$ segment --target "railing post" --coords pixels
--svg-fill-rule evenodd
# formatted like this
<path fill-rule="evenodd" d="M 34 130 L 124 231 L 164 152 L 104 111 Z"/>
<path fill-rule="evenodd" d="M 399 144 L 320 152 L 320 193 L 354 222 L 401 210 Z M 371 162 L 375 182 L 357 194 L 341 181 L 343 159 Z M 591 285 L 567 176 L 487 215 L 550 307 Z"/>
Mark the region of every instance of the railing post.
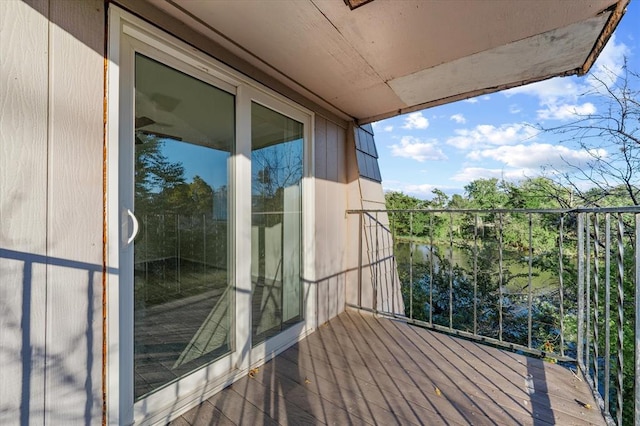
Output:
<path fill-rule="evenodd" d="M 363 238 L 363 225 L 364 227 L 363 218 L 363 212 L 359 212 L 359 221 L 358 244 L 358 277 L 357 275 L 358 283 L 358 307 L 362 309 L 362 262 L 362 256 L 363 252 L 362 248 Z"/>
<path fill-rule="evenodd" d="M 577 251 L 578 273 L 577 304 L 577 362 L 583 372 L 586 372 L 583 355 L 584 335 L 584 213 L 577 213 Z"/>
<path fill-rule="evenodd" d="M 590 270 L 591 266 L 590 225 L 590 217 L 588 213 L 585 213 L 585 236 L 586 240 L 585 245 L 586 254 L 585 261 L 585 284 L 586 288 L 585 301 L 586 306 L 585 319 L 585 363 L 586 369 L 585 374 L 590 376 L 590 351 L 591 343 L 590 345 L 591 321 L 591 277 Z M 597 375 L 594 381 L 597 382 Z"/>
<path fill-rule="evenodd" d="M 453 217 L 452 212 L 449 212 L 449 232 L 450 242 L 449 253 L 449 328 L 453 330 Z"/>
<path fill-rule="evenodd" d="M 378 228 L 379 224 L 378 217 L 378 213 L 376 210 L 375 215 L 375 257 L 375 265 L 374 267 L 376 272 L 373 298 L 374 311 L 377 315 L 378 311 L 378 290 L 381 284 L 380 279 L 380 264 L 379 241 L 379 232 Z"/>
<path fill-rule="evenodd" d="M 618 363 L 617 368 L 617 403 L 616 412 L 618 425 L 622 425 L 623 415 L 623 383 L 624 373 L 623 369 L 624 365 L 623 344 L 624 328 L 624 261 L 624 228 L 622 214 L 618 213 L 618 256 L 617 260 L 618 272 L 618 300 L 617 335 L 617 359 Z"/>
<path fill-rule="evenodd" d="M 594 278 L 593 305 L 594 324 L 593 329 L 594 343 L 593 347 L 594 357 L 593 361 L 594 377 L 594 387 L 597 392 L 598 390 L 598 377 L 599 339 L 599 298 L 600 284 L 599 275 L 600 271 L 599 266 L 599 246 L 600 242 L 599 229 L 598 230 L 599 224 L 597 213 L 594 216 L 594 242 L 593 246 L 594 250 Z"/>
<path fill-rule="evenodd" d="M 610 266 L 611 233 L 610 213 L 606 213 L 605 216 L 605 321 L 605 352 L 604 393 L 604 400 L 605 412 L 610 413 L 610 360 L 611 356 L 610 337 L 610 307 L 611 299 Z"/>
<path fill-rule="evenodd" d="M 635 343 L 635 375 L 634 382 L 635 394 L 634 403 L 635 407 L 634 412 L 634 426 L 640 426 L 640 213 L 635 213 L 635 220 L 635 298 L 634 302 L 635 310 L 635 334 L 634 339 Z"/>
<path fill-rule="evenodd" d="M 429 296 L 429 324 L 433 326 L 433 296 L 434 276 L 433 253 L 434 249 L 433 240 L 433 213 L 431 213 L 429 217 L 430 217 L 430 248 L 429 252 L 430 264 L 430 273 Z"/>
<path fill-rule="evenodd" d="M 410 238 L 409 245 L 410 255 L 409 253 L 410 261 L 409 269 L 410 281 L 410 319 L 413 319 L 413 260 L 413 212 L 410 212 Z"/>
<path fill-rule="evenodd" d="M 396 285 L 395 278 L 396 275 L 395 270 L 397 270 L 395 263 L 395 214 L 396 213 L 392 212 L 391 229 L 391 242 L 389 252 L 389 258 L 391 262 L 390 272 L 391 276 L 392 288 L 391 301 L 392 299 L 391 308 L 392 313 L 395 317 L 396 312 L 395 297 L 395 289 Z M 385 259 L 385 265 L 388 263 Z"/>
<path fill-rule="evenodd" d="M 499 248 L 499 313 L 499 341 L 503 341 L 503 243 L 502 239 L 503 225 L 503 214 L 499 212 L 499 226 L 498 230 Z"/>
<path fill-rule="evenodd" d="M 473 316 L 473 330 L 474 335 L 478 335 L 477 324 L 477 289 L 478 259 L 478 213 L 475 214 L 474 233 L 474 283 Z"/>
<path fill-rule="evenodd" d="M 530 212 L 528 215 L 528 223 L 529 227 L 528 232 L 529 256 L 528 261 L 528 348 L 531 349 L 532 347 L 532 304 L 533 300 L 532 293 L 532 260 L 533 256 L 532 237 L 532 215 Z"/>
<path fill-rule="evenodd" d="M 564 213 L 560 215 L 559 234 L 559 276 L 560 298 L 560 304 L 559 308 L 560 316 L 560 355 L 564 358 L 564 348 L 565 344 L 564 339 L 564 267 L 563 262 L 564 230 Z"/>

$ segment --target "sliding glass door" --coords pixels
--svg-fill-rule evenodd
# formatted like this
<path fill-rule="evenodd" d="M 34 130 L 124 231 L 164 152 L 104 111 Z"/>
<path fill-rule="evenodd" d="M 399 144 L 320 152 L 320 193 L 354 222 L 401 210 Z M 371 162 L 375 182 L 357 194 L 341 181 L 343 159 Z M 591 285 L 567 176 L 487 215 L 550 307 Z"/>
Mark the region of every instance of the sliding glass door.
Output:
<path fill-rule="evenodd" d="M 232 70 L 114 7 L 111 12 L 109 95 L 108 187 L 109 263 L 112 267 L 108 288 L 108 414 L 116 423 L 163 422 L 178 407 L 191 406 L 242 376 L 300 338 L 314 326 L 304 320 L 313 317 L 314 297 L 302 276 L 310 269 L 304 260 L 313 259 L 312 244 L 303 236 L 311 235 L 309 218 L 303 217 L 304 201 L 312 191 L 310 153 L 311 113 Z"/>
<path fill-rule="evenodd" d="M 140 54 L 135 55 L 135 215 L 139 223 L 139 232 L 134 243 L 134 390 L 136 400 L 164 386 L 191 371 L 231 351 L 234 307 L 229 275 L 229 230 L 228 217 L 229 160 L 234 147 L 235 117 L 235 100 L 233 95 L 160 63 Z"/>
<path fill-rule="evenodd" d="M 252 144 L 251 148 L 252 194 L 252 256 L 251 260 L 252 276 L 252 342 L 254 346 L 279 333 L 289 325 L 294 324 L 302 319 L 301 300 L 301 263 L 302 181 L 304 174 L 304 141 L 303 124 L 252 101 L 251 116 Z"/>

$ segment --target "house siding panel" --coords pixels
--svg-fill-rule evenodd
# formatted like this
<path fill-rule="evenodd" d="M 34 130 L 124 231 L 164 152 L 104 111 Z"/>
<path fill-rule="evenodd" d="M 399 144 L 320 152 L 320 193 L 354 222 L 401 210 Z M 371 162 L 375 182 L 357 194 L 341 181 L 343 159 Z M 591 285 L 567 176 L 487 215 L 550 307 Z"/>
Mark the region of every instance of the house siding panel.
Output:
<path fill-rule="evenodd" d="M 102 417 L 102 357 L 103 167 L 104 15 L 103 2 L 99 0 L 79 1 L 51 1 L 49 96 L 49 159 L 47 253 L 52 259 L 63 259 L 64 265 L 50 264 L 47 271 L 47 360 L 45 402 L 48 423 L 98 423 Z"/>
<path fill-rule="evenodd" d="M 0 101 L 0 375 L 2 382 L 0 389 L 0 425 L 43 423 L 45 360 L 45 324 L 46 268 L 42 262 L 46 255 L 47 125 L 48 16 L 48 5 L 46 1 L 1 1 L 0 7 Z"/>
<path fill-rule="evenodd" d="M 100 423 L 102 416 L 102 225 L 104 25 L 103 1 L 10 1 L 0 2 L 0 50 L 3 56 L 0 75 L 0 262 L 0 375 L 4 384 L 0 389 L 0 424 L 57 424 Z"/>
<path fill-rule="evenodd" d="M 344 154 L 345 150 L 346 130 L 335 123 L 317 115 L 314 141 L 316 152 L 316 226 L 315 230 L 316 258 L 316 271 L 318 295 L 317 316 L 318 325 L 324 323 L 344 310 L 345 302 L 346 263 L 345 258 L 346 236 L 346 219 L 343 214 L 346 209 L 346 186 L 340 170 L 345 171 L 346 167 Z"/>

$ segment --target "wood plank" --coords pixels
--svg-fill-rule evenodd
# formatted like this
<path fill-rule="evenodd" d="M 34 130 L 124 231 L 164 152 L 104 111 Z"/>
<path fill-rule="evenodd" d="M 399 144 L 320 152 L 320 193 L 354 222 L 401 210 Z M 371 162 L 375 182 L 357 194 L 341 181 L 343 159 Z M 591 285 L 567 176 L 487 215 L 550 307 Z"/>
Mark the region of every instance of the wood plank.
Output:
<path fill-rule="evenodd" d="M 201 404 L 170 423 L 173 426 L 180 426 L 187 425 L 198 426 L 211 425 L 230 426 L 236 424 L 227 417 L 216 407 L 208 401 L 206 401 Z"/>
<path fill-rule="evenodd" d="M 22 1 L 0 1 L 0 142 L 0 347 L 0 375 L 3 384 L 0 388 L 0 424 L 44 424 L 45 343 L 46 268 L 43 264 L 46 248 L 47 183 L 48 45 L 48 0 Z"/>
<path fill-rule="evenodd" d="M 261 389 L 262 393 L 271 391 L 276 393 L 282 401 L 275 407 L 279 410 L 274 410 L 273 403 L 269 410 L 270 415 L 281 424 L 305 424 L 322 423 L 329 424 L 333 423 L 342 424 L 348 424 L 352 422 L 350 414 L 346 409 L 324 398 L 319 394 L 308 390 L 310 383 L 306 383 L 307 377 L 294 380 L 288 377 L 283 366 L 293 368 L 288 373 L 295 375 L 296 368 L 286 361 L 282 362 L 280 358 L 276 358 L 258 371 L 253 378 L 248 379 L 247 392 L 243 395 L 253 394 L 256 389 Z"/>
<path fill-rule="evenodd" d="M 102 335 L 103 193 L 104 50 L 105 22 L 104 2 L 100 0 L 79 1 L 51 1 L 50 6 L 49 132 L 47 253 L 49 257 L 47 292 L 47 343 L 46 402 L 47 421 L 51 423 L 100 423 L 102 419 Z"/>
<path fill-rule="evenodd" d="M 527 369 L 527 363 L 540 364 L 541 360 L 520 356 L 519 363 L 509 356 L 510 363 L 506 362 L 494 363 L 477 356 L 478 352 L 486 351 L 500 356 L 504 351 L 445 335 L 397 323 L 391 334 L 395 336 L 401 335 L 403 331 L 418 332 L 436 340 L 430 346 L 429 358 L 433 361 L 436 354 L 441 356 L 438 365 L 443 365 L 449 362 L 461 370 L 476 372 L 470 379 L 484 389 L 494 389 L 493 395 L 507 395 L 505 401 L 498 401 L 501 405 L 517 410 L 524 408 L 526 412 L 542 420 L 552 422 L 573 420 L 566 414 L 579 418 L 580 422 L 587 421 L 599 422 L 601 418 L 597 410 L 587 410 L 575 400 L 576 396 L 582 401 L 589 402 L 592 406 L 596 406 L 588 390 L 565 369 L 559 366 L 546 363 L 546 367 L 555 371 L 546 373 L 546 377 L 540 375 L 534 370 Z M 532 373 L 535 393 L 531 396 L 527 391 L 527 375 Z M 385 319 L 374 322 L 385 327 L 393 323 Z M 460 347 L 448 348 L 448 344 L 463 344 L 467 345 L 467 349 Z M 506 375 L 505 372 L 513 372 L 516 367 L 522 367 L 519 373 Z M 548 392 L 548 387 L 557 387 L 557 391 L 553 393 Z M 571 390 L 571 399 L 566 398 L 567 390 Z M 513 406 L 512 403 L 519 400 L 523 401 Z M 376 332 L 380 335 L 380 330 L 376 326 Z M 412 339 L 410 334 L 411 341 L 420 341 L 420 339 Z M 551 410 L 553 408 L 553 415 L 548 416 Z"/>
<path fill-rule="evenodd" d="M 461 423 L 477 422 L 484 418 L 502 419 L 511 424 L 515 419 L 495 404 L 485 407 L 477 403 L 472 396 L 457 388 L 450 375 L 441 374 L 439 380 L 432 380 L 426 371 L 414 372 L 407 370 L 410 360 L 387 351 L 383 345 L 378 345 L 375 337 L 369 337 L 369 342 L 359 339 L 355 334 L 351 338 L 360 347 L 359 351 L 362 361 L 374 376 L 388 376 L 388 380 L 382 381 L 381 387 L 388 393 L 393 393 L 397 396 L 405 398 L 414 404 L 428 408 L 447 409 L 450 416 L 455 415 L 462 416 Z M 346 358 L 351 358 L 350 350 L 346 349 L 345 354 Z M 436 387 L 442 391 L 440 395 L 435 391 Z M 341 346 L 344 342 L 336 342 L 336 346 Z M 341 316 L 338 320 L 345 317 Z"/>
<path fill-rule="evenodd" d="M 302 366 L 288 358 L 283 356 L 277 359 L 278 366 L 276 374 L 287 378 L 299 384 L 304 385 L 307 392 L 315 393 L 328 401 L 349 412 L 352 423 L 387 424 L 397 423 L 397 419 L 390 411 L 382 409 L 363 397 L 360 393 L 338 383 L 333 374 L 327 371 L 328 365 L 320 363 L 316 363 L 309 369 Z M 269 363 L 264 366 L 264 374 L 273 374 L 274 367 Z M 333 377 L 332 381 L 325 379 L 320 372 L 323 368 L 327 376 Z"/>
<path fill-rule="evenodd" d="M 229 391 L 247 399 L 246 403 L 282 424 L 291 423 L 288 413 L 300 416 L 299 411 L 312 415 L 312 419 L 296 416 L 296 422 L 348 424 L 508 424 L 535 425 L 558 424 L 585 424 L 604 425 L 603 420 L 596 409 L 587 412 L 572 399 L 585 389 L 568 386 L 562 396 L 542 391 L 544 384 L 535 385 L 556 375 L 565 377 L 555 379 L 557 386 L 571 381 L 572 374 L 559 366 L 533 363 L 536 367 L 533 377 L 536 393 L 529 395 L 523 373 L 528 372 L 527 359 L 521 356 L 503 355 L 503 351 L 423 329 L 419 329 L 397 321 L 376 318 L 369 314 L 347 311 L 319 328 L 317 332 L 280 354 L 276 359 L 260 368 L 254 378 L 241 380 L 214 398 L 224 398 Z M 490 355 L 479 355 L 475 361 L 472 353 L 485 350 Z M 545 376 L 537 377 L 543 371 Z"/>
<path fill-rule="evenodd" d="M 335 366 L 332 360 L 316 356 L 319 352 L 308 352 L 299 348 L 292 348 L 281 356 L 294 362 L 298 362 L 302 371 L 313 374 L 315 379 L 325 390 L 334 390 L 330 393 L 338 398 L 344 398 L 351 410 L 357 410 L 358 416 L 365 418 L 369 416 L 375 421 L 381 424 L 421 424 L 420 415 L 426 413 L 422 410 L 416 411 L 406 400 L 387 393 L 380 387 L 373 376 L 362 378 L 367 374 L 361 370 L 353 371 L 346 367 Z M 465 424 L 466 422 L 453 422 L 444 417 L 443 412 L 429 412 L 427 418 L 438 418 L 442 423 L 459 424 Z M 381 381 L 385 380 L 383 376 L 378 376 Z M 437 407 L 433 406 L 434 410 L 437 411 Z"/>
<path fill-rule="evenodd" d="M 376 359 L 367 358 L 368 365 L 373 371 L 385 369 L 389 370 L 398 375 L 393 380 L 406 381 L 407 386 L 417 386 L 408 381 L 402 375 L 402 370 L 397 370 L 396 366 L 400 364 L 410 372 L 411 381 L 417 382 L 419 388 L 424 386 L 432 388 L 437 387 L 444 393 L 451 397 L 456 395 L 463 404 L 467 404 L 464 398 L 472 398 L 479 401 L 477 405 L 484 407 L 489 407 L 498 403 L 502 406 L 510 403 L 516 406 L 511 406 L 508 413 L 502 412 L 511 417 L 515 411 L 520 416 L 531 416 L 529 402 L 531 398 L 524 390 L 524 380 L 521 375 L 517 382 L 522 382 L 521 393 L 522 400 L 504 393 L 500 387 L 493 384 L 482 375 L 477 374 L 473 368 L 464 369 L 459 367 L 447 368 L 448 360 L 444 358 L 437 363 L 430 365 L 427 369 L 429 378 L 432 382 L 421 383 L 425 378 L 425 371 L 418 368 L 411 368 L 412 360 L 398 353 L 388 354 L 385 348 L 402 347 L 396 343 L 388 342 L 377 347 L 373 347 L 371 351 L 382 357 L 388 356 L 391 358 L 383 360 L 380 365 L 376 365 Z M 365 337 L 370 344 L 377 340 L 374 334 Z M 573 399 L 568 405 L 573 408 L 578 405 Z M 591 410 L 590 412 L 595 415 L 595 422 L 599 420 L 598 415 Z M 544 418 L 544 411 L 537 417 Z M 376 327 L 376 333 L 381 331 Z M 345 342 L 338 342 L 338 346 Z M 548 421 L 555 421 L 552 417 Z M 346 318 L 342 316 L 338 320 Z M 421 360 L 421 363 L 429 360 Z M 491 413 L 492 417 L 497 414 Z M 585 416 L 580 414 L 581 419 Z"/>
<path fill-rule="evenodd" d="M 246 400 L 242 395 L 230 387 L 210 398 L 207 402 L 223 413 L 225 417 L 229 419 L 234 423 L 239 425 L 244 424 L 261 424 L 265 426 L 275 426 L 279 424 L 270 417 L 260 408 Z M 247 380 L 244 379 L 236 383 L 236 389 L 241 388 L 242 384 L 246 384 Z M 187 418 L 188 413 L 183 416 Z M 197 407 L 191 410 L 197 409 Z"/>

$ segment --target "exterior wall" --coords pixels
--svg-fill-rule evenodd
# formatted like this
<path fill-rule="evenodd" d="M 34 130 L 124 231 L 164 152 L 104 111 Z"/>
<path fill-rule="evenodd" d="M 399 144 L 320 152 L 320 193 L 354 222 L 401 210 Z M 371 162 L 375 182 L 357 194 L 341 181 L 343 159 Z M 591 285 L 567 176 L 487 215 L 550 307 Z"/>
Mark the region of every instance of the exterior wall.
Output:
<path fill-rule="evenodd" d="M 102 390 L 103 159 L 104 9 L 102 0 L 70 1 L 10 1 L 0 2 L 0 170 L 0 375 L 0 424 L 78 424 L 100 423 L 102 416 Z"/>
<path fill-rule="evenodd" d="M 348 214 L 348 277 L 346 289 L 346 304 L 380 311 L 404 315 L 404 305 L 402 299 L 399 280 L 393 255 L 393 242 L 389 224 L 389 218 L 386 212 L 357 215 Z M 362 133 L 366 132 L 373 136 L 369 129 L 355 128 L 349 132 L 348 151 L 348 166 L 349 180 L 348 197 L 350 210 L 385 210 L 385 198 L 381 183 L 361 176 L 356 150 L 356 137 L 362 138 Z M 363 271 L 357 273 L 361 265 Z"/>
<path fill-rule="evenodd" d="M 343 311 L 345 307 L 345 300 L 347 232 L 347 220 L 345 213 L 347 206 L 347 192 L 346 129 L 319 115 L 316 115 L 315 126 L 315 176 L 316 206 L 315 223 L 316 256 L 315 263 L 316 268 L 317 302 L 317 324 L 322 324 Z"/>

